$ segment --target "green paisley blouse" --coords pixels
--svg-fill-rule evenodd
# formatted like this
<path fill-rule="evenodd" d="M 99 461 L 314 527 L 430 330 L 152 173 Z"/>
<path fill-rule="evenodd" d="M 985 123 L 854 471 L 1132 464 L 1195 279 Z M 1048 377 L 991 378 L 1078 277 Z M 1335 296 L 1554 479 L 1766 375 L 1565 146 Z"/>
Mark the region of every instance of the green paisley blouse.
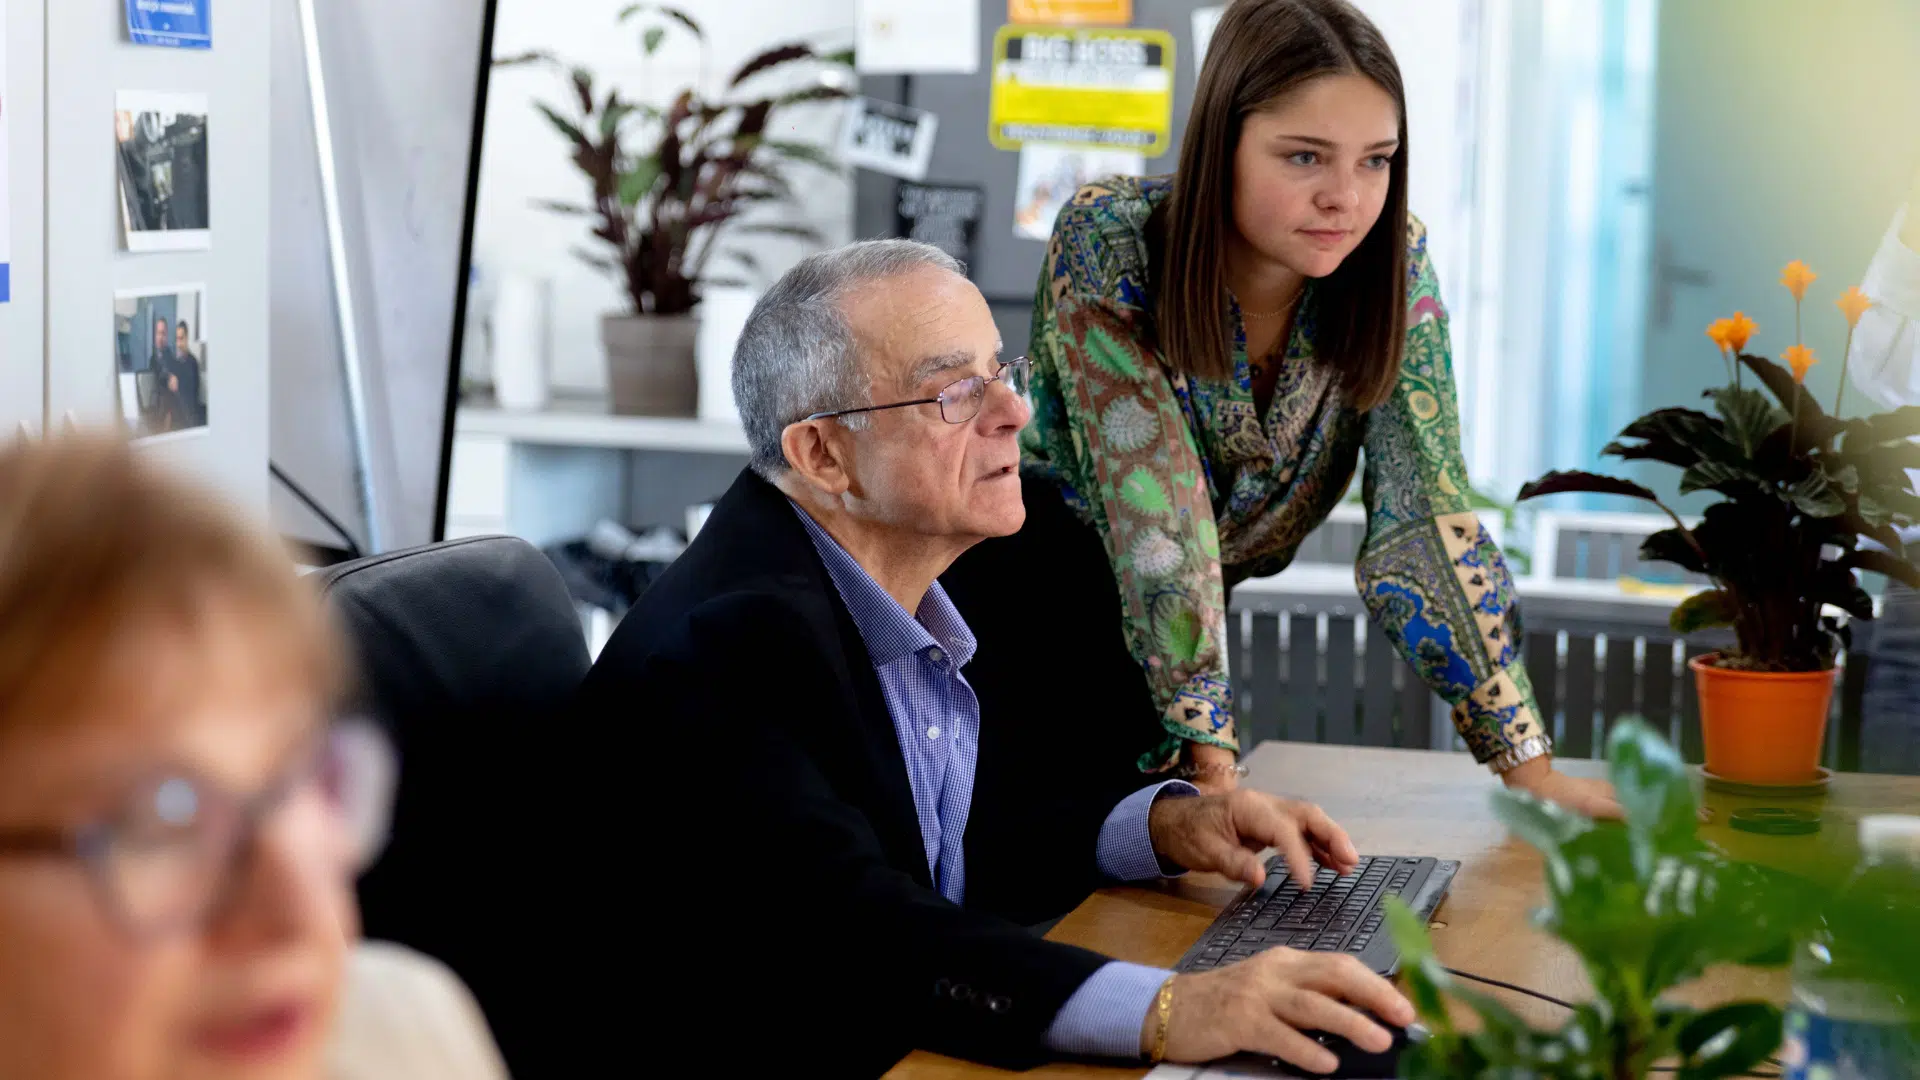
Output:
<path fill-rule="evenodd" d="M 1408 327 L 1403 370 L 1392 398 L 1368 413 L 1347 405 L 1326 367 L 1313 362 L 1315 305 L 1311 283 L 1300 301 L 1272 400 L 1264 418 L 1253 401 L 1239 309 L 1234 307 L 1234 375 L 1226 381 L 1171 372 L 1143 339 L 1152 305 L 1144 228 L 1170 189 L 1166 178 L 1115 178 L 1083 187 L 1058 217 L 1037 291 L 1031 348 L 1035 416 L 1021 435 L 1023 469 L 1054 479 L 1078 513 L 1101 533 L 1123 598 L 1127 638 L 1162 711 L 1167 739 L 1140 760 L 1146 771 L 1171 767 L 1187 740 L 1238 750 L 1225 650 L 1226 588 L 1246 578 L 1276 574 L 1343 495 L 1365 450 L 1363 491 L 1369 526 L 1356 566 L 1357 586 L 1373 618 L 1426 683 L 1451 704 L 1454 724 L 1482 763 L 1545 732 L 1519 652 L 1520 625 L 1511 578 L 1498 548 L 1469 508 L 1446 321 L 1421 224 L 1409 227 Z"/>

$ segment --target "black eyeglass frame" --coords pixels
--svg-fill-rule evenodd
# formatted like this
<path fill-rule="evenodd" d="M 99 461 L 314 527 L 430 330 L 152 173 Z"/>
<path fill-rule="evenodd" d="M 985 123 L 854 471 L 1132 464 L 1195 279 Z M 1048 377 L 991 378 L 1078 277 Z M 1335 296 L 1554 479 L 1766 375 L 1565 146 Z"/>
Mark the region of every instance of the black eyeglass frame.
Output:
<path fill-rule="evenodd" d="M 1030 357 L 1023 356 L 1000 363 L 994 374 L 990 376 L 973 375 L 948 383 L 935 397 L 872 406 L 812 413 L 802 418 L 801 422 L 928 404 L 941 405 L 941 419 L 948 424 L 965 424 L 977 417 L 984 402 L 987 389 L 992 383 L 1004 381 L 1010 369 L 1018 368 L 1030 374 L 1031 362 Z M 958 420 L 948 419 L 944 409 L 944 396 L 950 389 L 975 380 L 980 380 L 980 398 L 971 414 Z M 1024 399 L 1025 395 L 1016 394 Z"/>

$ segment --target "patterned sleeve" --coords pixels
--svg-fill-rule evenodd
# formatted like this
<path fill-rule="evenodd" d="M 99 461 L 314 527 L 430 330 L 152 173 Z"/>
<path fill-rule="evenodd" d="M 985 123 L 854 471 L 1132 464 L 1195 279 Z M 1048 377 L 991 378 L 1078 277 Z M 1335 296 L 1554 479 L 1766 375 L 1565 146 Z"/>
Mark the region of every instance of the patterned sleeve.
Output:
<path fill-rule="evenodd" d="M 1082 295 L 1066 274 L 1068 215 L 1062 215 L 1038 289 L 1030 355 L 1033 362 L 1035 417 L 1022 434 L 1023 459 L 1065 485 L 1068 499 L 1100 531 L 1121 593 L 1127 642 L 1146 675 L 1168 737 L 1140 760 L 1142 770 L 1157 771 L 1178 763 L 1184 742 L 1197 741 L 1237 751 L 1224 653 L 1225 609 L 1217 531 L 1205 472 L 1180 394 L 1152 351 L 1141 343 L 1143 312 L 1121 301 Z"/>
<path fill-rule="evenodd" d="M 1359 590 L 1372 615 L 1423 680 L 1452 706 L 1452 720 L 1477 760 L 1484 763 L 1536 736 L 1544 737 L 1533 689 L 1520 658 L 1520 621 L 1513 582 L 1500 551 L 1469 506 L 1447 326 L 1422 227 L 1416 221 L 1410 231 L 1408 332 L 1402 374 L 1391 399 L 1367 415 L 1364 494 L 1368 515 L 1367 536 L 1355 568 Z"/>

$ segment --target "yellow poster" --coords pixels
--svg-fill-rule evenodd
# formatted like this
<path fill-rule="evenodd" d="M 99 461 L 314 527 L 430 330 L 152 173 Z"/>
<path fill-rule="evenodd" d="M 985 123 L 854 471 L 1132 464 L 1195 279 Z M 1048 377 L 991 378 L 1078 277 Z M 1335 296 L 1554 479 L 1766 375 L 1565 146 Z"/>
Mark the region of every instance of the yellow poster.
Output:
<path fill-rule="evenodd" d="M 999 149 L 1015 150 L 1032 141 L 1103 150 L 1127 150 L 1154 158 L 1170 148 L 1175 39 L 1164 31 L 1140 29 L 1062 29 L 1053 27 L 1010 25 L 1001 27 L 994 37 L 989 139 Z"/>
<path fill-rule="evenodd" d="M 1049 25 L 1101 25 L 1124 26 L 1132 20 L 1132 0 L 1008 0 L 1008 22 L 1016 24 Z"/>

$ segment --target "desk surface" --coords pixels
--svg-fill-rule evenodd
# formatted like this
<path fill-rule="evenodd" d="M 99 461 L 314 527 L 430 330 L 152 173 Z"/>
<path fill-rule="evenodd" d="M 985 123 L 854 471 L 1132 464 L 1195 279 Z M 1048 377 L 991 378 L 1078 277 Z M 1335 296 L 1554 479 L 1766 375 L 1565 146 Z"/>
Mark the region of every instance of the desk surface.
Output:
<path fill-rule="evenodd" d="M 1440 958 L 1450 966 L 1578 1001 L 1591 993 L 1573 951 L 1529 925 L 1529 913 L 1543 901 L 1540 857 L 1494 822 L 1486 802 L 1498 783 L 1463 754 L 1268 741 L 1247 758 L 1251 788 L 1315 800 L 1346 828 L 1363 854 L 1432 856 L 1462 860 L 1462 869 L 1435 918 L 1434 939 Z M 1920 779 L 1840 773 L 1825 798 L 1794 800 L 1758 800 L 1708 793 L 1704 800 L 1715 816 L 1701 834 L 1738 857 L 1806 870 L 1850 864 L 1856 851 L 1854 822 L 1864 813 L 1920 811 Z M 1058 924 L 1049 937 L 1139 963 L 1164 966 L 1176 961 L 1238 889 L 1220 876 L 1198 874 L 1148 887 L 1116 887 L 1095 893 Z M 888 1073 L 890 1080 L 931 1080 L 1018 1075 L 1030 1078 L 1142 1076 L 1146 1069 L 1059 1064 L 1019 1075 L 917 1051 Z M 1734 831 L 1724 824 L 1733 809 L 1768 802 L 1816 809 L 1827 819 L 1817 837 L 1762 837 Z M 1745 996 L 1785 997 L 1785 972 L 1716 971 L 1675 997 L 1699 1005 Z M 1542 1027 L 1557 1023 L 1565 1014 L 1556 1007 L 1515 994 L 1493 991 L 1520 1014 Z M 1560 767 L 1575 775 L 1604 775 L 1604 762 L 1564 761 Z"/>

